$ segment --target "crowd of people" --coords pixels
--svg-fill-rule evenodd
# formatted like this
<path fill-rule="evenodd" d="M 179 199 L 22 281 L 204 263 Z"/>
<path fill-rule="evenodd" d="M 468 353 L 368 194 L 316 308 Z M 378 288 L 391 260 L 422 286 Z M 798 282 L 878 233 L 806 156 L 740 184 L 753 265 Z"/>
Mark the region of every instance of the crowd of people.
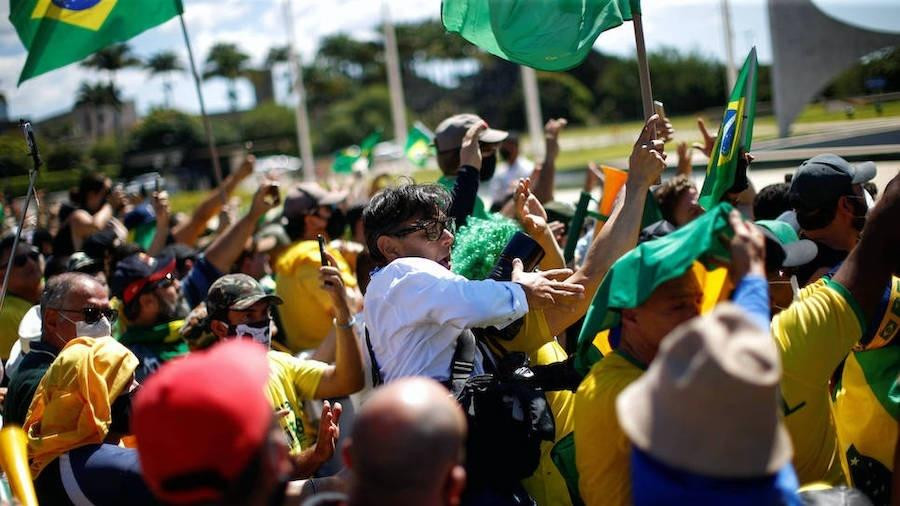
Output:
<path fill-rule="evenodd" d="M 801 163 L 786 182 L 756 190 L 746 176 L 752 156 L 742 152 L 738 178 L 719 203 L 704 210 L 690 172 L 690 147 L 679 144 L 677 173 L 664 178 L 671 124 L 656 115 L 647 120 L 628 159 L 627 178 L 608 216 L 585 217 L 555 197 L 555 163 L 565 119 L 547 121 L 543 161 L 525 160 L 514 133 L 490 127 L 476 114 L 458 114 L 437 125 L 434 143 L 442 175 L 435 185 L 399 180 L 369 189 L 264 178 L 254 182 L 254 157 L 249 156 L 189 214 L 173 214 L 164 188 L 129 197 L 103 175 L 85 175 L 67 203 L 9 228 L 0 242 L 0 270 L 12 269 L 0 316 L 2 425 L 22 427 L 27 441 L 27 466 L 40 504 L 572 505 L 639 504 L 900 504 L 900 484 L 895 476 L 900 402 L 900 175 L 877 191 L 875 163 L 852 164 L 826 152 Z M 243 181 L 258 187 L 245 214 L 231 217 L 223 208 Z M 591 169 L 584 189 L 602 186 L 602 175 Z M 696 148 L 708 156 L 715 142 L 702 127 L 706 143 Z M 573 256 L 562 248 L 569 240 L 579 242 Z"/>

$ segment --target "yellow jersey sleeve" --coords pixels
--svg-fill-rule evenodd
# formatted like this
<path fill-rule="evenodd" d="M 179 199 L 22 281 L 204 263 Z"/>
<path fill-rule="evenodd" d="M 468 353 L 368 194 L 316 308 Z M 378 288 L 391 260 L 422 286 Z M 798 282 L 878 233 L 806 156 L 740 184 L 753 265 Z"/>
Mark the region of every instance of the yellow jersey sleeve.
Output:
<path fill-rule="evenodd" d="M 584 504 L 631 505 L 630 443 L 618 423 L 615 405 L 616 398 L 626 386 L 639 378 L 643 372 L 641 368 L 614 352 L 596 363 L 580 385 L 575 397 L 575 457 L 579 480 L 579 490 Z"/>

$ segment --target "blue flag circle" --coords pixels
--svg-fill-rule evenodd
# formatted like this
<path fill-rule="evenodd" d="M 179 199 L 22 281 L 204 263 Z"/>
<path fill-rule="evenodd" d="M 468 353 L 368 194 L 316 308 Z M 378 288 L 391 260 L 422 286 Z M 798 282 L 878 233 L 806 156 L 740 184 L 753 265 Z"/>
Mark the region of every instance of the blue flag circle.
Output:
<path fill-rule="evenodd" d="M 69 10 L 79 11 L 88 9 L 98 4 L 102 0 L 52 0 L 52 3 L 58 7 Z"/>

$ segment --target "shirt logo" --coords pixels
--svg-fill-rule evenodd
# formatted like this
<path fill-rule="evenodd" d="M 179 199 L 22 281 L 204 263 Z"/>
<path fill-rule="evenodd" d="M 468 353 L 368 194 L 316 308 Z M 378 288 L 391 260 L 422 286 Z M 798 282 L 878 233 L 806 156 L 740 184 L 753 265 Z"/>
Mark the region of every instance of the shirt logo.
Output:
<path fill-rule="evenodd" d="M 119 0 L 38 0 L 32 13 L 31 19 L 41 19 L 48 18 L 89 30 L 96 31 L 102 26 L 116 5 Z"/>

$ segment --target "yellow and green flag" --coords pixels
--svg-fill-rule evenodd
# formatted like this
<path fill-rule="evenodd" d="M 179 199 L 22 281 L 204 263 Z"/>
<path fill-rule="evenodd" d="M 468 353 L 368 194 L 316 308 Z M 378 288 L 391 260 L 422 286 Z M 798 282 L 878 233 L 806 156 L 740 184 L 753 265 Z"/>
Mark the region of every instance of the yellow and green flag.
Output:
<path fill-rule="evenodd" d="M 587 56 L 592 49 L 593 43 L 602 32 L 619 26 L 640 12 L 640 0 L 442 0 L 442 20 L 446 31 L 460 34 L 463 38 L 490 53 L 510 61 L 545 71 L 563 71 L 579 65 Z"/>
<path fill-rule="evenodd" d="M 357 145 L 352 146 L 342 149 L 335 154 L 335 158 L 332 166 L 332 170 L 337 173 L 351 173 L 359 162 L 365 163 L 365 168 L 371 168 L 374 164 L 374 148 L 380 142 L 382 133 L 378 130 L 370 134 Z"/>
<path fill-rule="evenodd" d="M 711 155 L 699 200 L 700 205 L 705 209 L 709 209 L 720 201 L 728 189 L 734 186 L 740 151 L 749 151 L 751 146 L 756 105 L 758 65 L 755 46 L 749 53 L 737 78 L 719 129 L 717 140 Z"/>
<path fill-rule="evenodd" d="M 425 166 L 429 158 L 434 154 L 433 139 L 433 134 L 423 125 L 418 122 L 411 127 L 408 133 L 407 140 L 404 152 L 406 157 L 415 165 L 421 168 Z"/>
<path fill-rule="evenodd" d="M 23 44 L 28 51 L 28 56 L 19 78 L 19 84 L 31 78 L 80 60 L 93 53 L 114 43 L 125 41 L 182 13 L 183 9 L 181 0 L 10 0 L 10 20 Z"/>

